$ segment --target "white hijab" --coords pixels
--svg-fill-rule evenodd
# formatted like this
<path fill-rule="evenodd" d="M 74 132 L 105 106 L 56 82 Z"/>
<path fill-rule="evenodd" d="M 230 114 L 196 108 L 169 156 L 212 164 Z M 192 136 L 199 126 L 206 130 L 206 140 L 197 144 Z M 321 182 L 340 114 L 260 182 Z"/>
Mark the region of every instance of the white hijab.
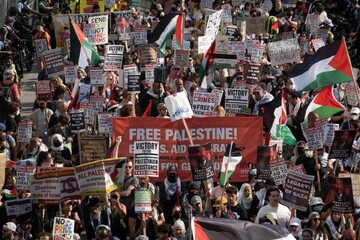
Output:
<path fill-rule="evenodd" d="M 251 208 L 252 198 L 252 194 L 250 193 L 249 197 L 247 198 L 244 197 L 244 191 L 246 187 L 249 187 L 251 192 L 251 186 L 249 185 L 251 184 L 245 183 L 241 186 L 238 196 L 238 202 L 244 206 L 246 210 L 249 210 Z"/>

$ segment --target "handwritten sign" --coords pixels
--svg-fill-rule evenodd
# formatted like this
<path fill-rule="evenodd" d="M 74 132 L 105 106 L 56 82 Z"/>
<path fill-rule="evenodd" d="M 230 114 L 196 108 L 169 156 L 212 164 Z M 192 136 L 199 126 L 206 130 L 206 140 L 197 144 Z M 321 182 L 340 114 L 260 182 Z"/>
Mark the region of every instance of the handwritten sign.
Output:
<path fill-rule="evenodd" d="M 268 45 L 269 52 L 272 66 L 279 65 L 287 63 L 296 62 L 300 61 L 300 54 L 299 49 L 300 49 L 297 38 L 292 38 L 294 39 L 290 39 L 282 40 L 274 42 L 270 42 Z"/>
<path fill-rule="evenodd" d="M 18 130 L 17 141 L 20 142 L 24 143 L 29 142 L 32 137 L 32 123 L 31 121 L 25 122 L 26 121 L 21 121 L 18 126 Z"/>

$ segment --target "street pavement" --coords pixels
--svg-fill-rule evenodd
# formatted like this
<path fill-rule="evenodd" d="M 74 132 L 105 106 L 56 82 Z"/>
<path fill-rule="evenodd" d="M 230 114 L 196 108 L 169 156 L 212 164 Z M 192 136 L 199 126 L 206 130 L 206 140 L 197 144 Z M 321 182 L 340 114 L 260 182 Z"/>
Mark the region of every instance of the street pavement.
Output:
<path fill-rule="evenodd" d="M 21 92 L 21 109 L 22 107 L 21 115 L 23 118 L 29 115 L 32 111 L 34 101 L 36 97 L 35 90 L 35 82 L 37 79 L 37 67 L 35 63 L 32 68 L 32 71 L 28 72 L 24 71 L 24 77 L 21 81 L 21 88 L 20 86 Z"/>

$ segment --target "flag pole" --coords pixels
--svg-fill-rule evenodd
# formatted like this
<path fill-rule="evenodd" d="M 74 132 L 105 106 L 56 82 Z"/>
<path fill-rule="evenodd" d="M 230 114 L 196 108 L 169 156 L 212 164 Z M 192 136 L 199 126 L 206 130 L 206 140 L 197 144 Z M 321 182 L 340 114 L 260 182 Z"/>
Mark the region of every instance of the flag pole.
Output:
<path fill-rule="evenodd" d="M 224 186 L 226 185 L 226 181 L 228 166 L 230 161 L 233 144 L 233 141 L 231 141 L 230 149 L 229 152 L 227 164 L 225 166 L 224 181 Z"/>
<path fill-rule="evenodd" d="M 194 144 L 191 136 L 189 130 L 188 126 L 184 118 L 181 118 L 186 131 L 188 137 L 190 142 L 190 146 L 194 146 Z"/>

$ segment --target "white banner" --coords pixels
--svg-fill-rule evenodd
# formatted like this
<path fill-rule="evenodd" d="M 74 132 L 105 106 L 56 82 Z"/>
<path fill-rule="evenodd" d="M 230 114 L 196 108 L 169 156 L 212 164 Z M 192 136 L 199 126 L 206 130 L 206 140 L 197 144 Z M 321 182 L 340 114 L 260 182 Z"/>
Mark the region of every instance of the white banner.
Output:
<path fill-rule="evenodd" d="M 184 118 L 188 118 L 193 116 L 193 112 L 188 99 L 187 96 L 186 92 L 182 91 L 184 92 L 177 93 L 166 97 L 164 101 L 169 113 L 171 120 L 174 121 Z"/>

